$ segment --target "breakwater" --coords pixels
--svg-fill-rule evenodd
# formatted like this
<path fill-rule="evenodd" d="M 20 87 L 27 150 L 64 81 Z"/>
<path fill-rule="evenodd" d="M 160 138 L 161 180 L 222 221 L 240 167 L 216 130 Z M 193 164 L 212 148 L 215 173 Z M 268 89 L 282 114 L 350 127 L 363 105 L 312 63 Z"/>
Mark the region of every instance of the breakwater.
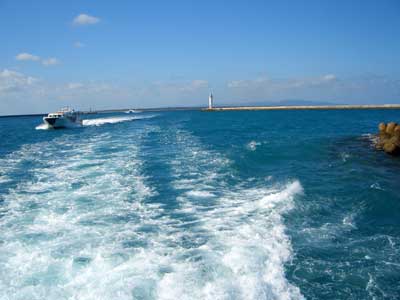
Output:
<path fill-rule="evenodd" d="M 400 109 L 400 104 L 384 104 L 382 105 L 319 105 L 311 106 L 307 105 L 291 106 L 249 106 L 227 107 L 222 107 L 206 108 L 202 111 L 230 111 L 253 110 L 339 110 L 362 109 Z"/>

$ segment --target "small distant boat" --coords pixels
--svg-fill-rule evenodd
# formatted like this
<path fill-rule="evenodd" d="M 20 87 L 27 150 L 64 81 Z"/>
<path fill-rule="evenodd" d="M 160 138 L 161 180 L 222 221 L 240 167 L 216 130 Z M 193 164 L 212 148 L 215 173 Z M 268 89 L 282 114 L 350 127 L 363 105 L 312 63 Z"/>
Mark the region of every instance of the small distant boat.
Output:
<path fill-rule="evenodd" d="M 52 128 L 63 128 L 81 126 L 82 124 L 79 113 L 74 110 L 67 107 L 68 108 L 63 108 L 58 111 L 54 113 L 49 113 L 48 116 L 44 117 L 43 120 L 45 124 Z"/>
<path fill-rule="evenodd" d="M 132 109 L 128 109 L 130 110 L 125 111 L 125 113 L 130 113 L 128 114 L 133 113 L 138 113 L 139 111 Z"/>

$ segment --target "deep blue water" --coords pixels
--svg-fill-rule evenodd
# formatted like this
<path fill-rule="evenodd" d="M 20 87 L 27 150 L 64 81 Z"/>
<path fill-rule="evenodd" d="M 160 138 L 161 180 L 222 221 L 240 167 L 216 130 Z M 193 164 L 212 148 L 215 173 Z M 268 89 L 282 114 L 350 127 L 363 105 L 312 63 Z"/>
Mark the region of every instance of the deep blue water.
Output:
<path fill-rule="evenodd" d="M 399 111 L 350 111 L 268 111 L 207 113 L 198 111 L 95 115 L 82 128 L 58 130 L 39 130 L 40 117 L 0 118 L 0 299 L 389 299 L 400 299 L 400 160 L 374 150 L 369 134 L 376 132 L 379 122 L 400 121 Z"/>

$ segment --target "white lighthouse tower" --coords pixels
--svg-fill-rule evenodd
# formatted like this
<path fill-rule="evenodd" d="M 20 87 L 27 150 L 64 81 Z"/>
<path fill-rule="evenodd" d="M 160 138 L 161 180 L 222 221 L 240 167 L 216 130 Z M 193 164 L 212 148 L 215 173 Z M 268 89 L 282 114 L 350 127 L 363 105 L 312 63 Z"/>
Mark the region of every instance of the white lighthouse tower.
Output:
<path fill-rule="evenodd" d="M 208 103 L 208 108 L 211 109 L 213 108 L 213 96 L 212 91 L 209 96 Z"/>

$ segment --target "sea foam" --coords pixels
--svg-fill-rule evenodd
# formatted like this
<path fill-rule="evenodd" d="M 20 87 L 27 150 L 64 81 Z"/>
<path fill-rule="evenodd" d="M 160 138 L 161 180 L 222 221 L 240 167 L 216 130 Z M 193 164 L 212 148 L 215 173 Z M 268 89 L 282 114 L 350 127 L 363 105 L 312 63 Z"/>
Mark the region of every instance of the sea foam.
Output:
<path fill-rule="evenodd" d="M 83 125 L 86 126 L 100 126 L 106 124 L 111 124 L 124 122 L 131 121 L 138 119 L 141 119 L 137 117 L 124 117 L 120 116 L 122 117 L 110 117 L 102 118 L 88 119 L 84 119 L 83 121 Z"/>
<path fill-rule="evenodd" d="M 29 161 L 32 165 L 30 177 L 13 185 L 4 197 L 5 214 L 0 220 L 0 279 L 0 296 L 7 299 L 242 299 L 301 299 L 300 290 L 285 279 L 284 265 L 292 255 L 290 240 L 286 235 L 283 215 L 293 207 L 295 197 L 303 192 L 299 181 L 266 186 L 259 183 L 228 185 L 226 181 L 230 176 L 230 160 L 205 146 L 188 132 L 175 127 L 160 130 L 149 125 L 124 131 L 122 135 L 113 135 L 107 132 L 76 141 L 78 135 L 63 135 L 51 141 L 34 144 L 21 148 L 0 161 L 11 170 L 19 168 Z M 155 158 L 144 150 L 149 137 L 156 134 L 169 143 L 166 147 L 171 147 L 167 162 L 169 176 L 163 188 L 170 189 L 176 203 L 168 208 L 161 190 L 150 184 L 152 173 L 147 172 L 146 165 Z"/>
<path fill-rule="evenodd" d="M 148 119 L 155 117 L 155 115 L 144 115 L 142 116 L 123 116 L 107 117 L 103 118 L 83 119 L 82 121 L 82 125 L 85 126 L 99 126 L 107 124 L 113 124 L 117 123 L 133 121 L 135 120 Z M 43 123 L 35 127 L 36 130 L 45 130 L 52 129 L 52 127 L 47 124 Z M 70 128 L 78 128 L 81 126 L 75 126 L 71 124 Z"/>
<path fill-rule="evenodd" d="M 281 186 L 249 188 L 240 185 L 235 187 L 226 188 L 224 182 L 227 177 L 226 168 L 231 162 L 217 153 L 204 149 L 200 143 L 187 132 L 177 130 L 174 143 L 181 147 L 178 156 L 170 162 L 176 179 L 173 185 L 181 194 L 177 197 L 181 205 L 181 212 L 190 215 L 191 223 L 186 226 L 185 239 L 191 240 L 197 247 L 182 251 L 177 256 L 188 257 L 184 265 L 179 264 L 179 268 L 170 272 L 161 282 L 161 290 L 165 299 L 179 298 L 184 299 L 301 299 L 302 296 L 298 288 L 290 284 L 285 277 L 284 264 L 291 258 L 292 252 L 290 242 L 286 235 L 282 215 L 292 208 L 294 197 L 302 193 L 303 189 L 299 181 L 293 181 Z M 187 174 L 192 174 L 189 182 L 187 178 Z M 175 282 L 180 282 L 178 287 Z"/>

